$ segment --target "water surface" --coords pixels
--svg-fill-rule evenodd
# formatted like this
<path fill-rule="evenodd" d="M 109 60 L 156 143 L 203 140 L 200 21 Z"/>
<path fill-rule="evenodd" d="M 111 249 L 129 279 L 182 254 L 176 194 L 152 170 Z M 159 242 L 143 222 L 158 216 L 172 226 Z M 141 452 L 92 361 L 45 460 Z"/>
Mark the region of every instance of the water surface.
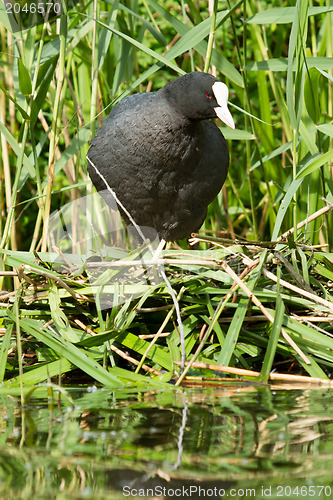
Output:
<path fill-rule="evenodd" d="M 222 387 L 174 389 L 162 392 L 137 392 L 130 390 L 111 391 L 104 388 L 90 387 L 66 389 L 71 400 L 54 390 L 47 401 L 44 392 L 34 392 L 25 407 L 21 406 L 20 399 L 7 395 L 0 396 L 0 498 L 122 499 L 127 498 L 236 498 L 333 498 L 333 392 L 326 389 L 247 386 L 229 386 Z"/>

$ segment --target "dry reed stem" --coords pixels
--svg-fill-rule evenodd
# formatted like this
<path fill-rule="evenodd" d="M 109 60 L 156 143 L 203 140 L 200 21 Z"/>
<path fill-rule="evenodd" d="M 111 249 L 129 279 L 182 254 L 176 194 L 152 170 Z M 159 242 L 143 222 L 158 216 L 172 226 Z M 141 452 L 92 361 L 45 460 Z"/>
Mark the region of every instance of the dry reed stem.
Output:
<path fill-rule="evenodd" d="M 175 309 L 175 303 L 168 313 L 165 318 L 157 332 L 154 335 L 152 340 L 148 346 L 147 347 L 143 355 L 142 356 L 140 363 L 137 364 L 140 368 L 144 365 L 141 365 L 142 361 L 146 358 L 149 352 L 154 345 L 158 339 L 162 334 L 165 327 L 172 316 L 173 313 Z M 182 287 L 178 294 L 176 298 L 178 304 L 182 296 L 185 291 L 185 287 Z"/>
<path fill-rule="evenodd" d="M 328 204 L 328 205 L 315 212 L 311 215 L 299 223 L 297 225 L 297 229 L 299 229 L 308 223 L 319 217 L 327 212 L 333 208 L 333 204 Z M 290 235 L 294 233 L 294 226 L 277 238 L 277 241 L 281 242 L 279 241 L 286 239 Z"/>
<path fill-rule="evenodd" d="M 53 275 L 53 274 L 41 269 L 35 270 L 29 265 L 22 264 L 19 271 L 19 278 L 23 278 L 30 282 L 29 278 L 24 271 L 33 272 L 53 281 L 57 284 L 63 288 L 76 300 L 84 300 L 90 302 L 91 299 L 73 290 L 59 277 Z"/>
<path fill-rule="evenodd" d="M 152 368 L 145 364 L 140 364 L 140 362 L 134 358 L 126 354 L 118 348 L 112 344 L 108 347 L 113 351 L 124 359 L 133 364 L 136 366 L 140 365 L 140 369 L 142 369 L 156 376 L 160 376 L 161 374 L 160 372 Z"/>
<path fill-rule="evenodd" d="M 221 266 L 237 284 L 251 300 L 261 311 L 268 320 L 272 323 L 274 322 L 274 318 L 271 314 L 263 305 L 259 300 L 249 289 L 244 283 L 230 267 L 229 265 L 222 261 Z M 307 364 L 311 364 L 308 358 L 297 345 L 283 328 L 281 328 L 281 333 L 284 338 L 303 360 Z"/>
<path fill-rule="evenodd" d="M 139 334 L 138 337 L 139 338 L 143 340 L 150 339 L 154 339 L 156 335 L 156 333 L 152 334 Z M 170 332 L 165 332 L 160 334 L 159 333 L 159 338 L 163 337 L 167 337 L 172 333 Z"/>
<path fill-rule="evenodd" d="M 333 322 L 333 316 L 302 316 L 291 314 L 291 317 L 296 320 L 300 322 L 306 321 L 315 323 L 326 322 Z M 253 323 L 259 321 L 267 321 L 267 318 L 263 315 L 254 315 L 250 316 L 245 316 L 244 319 L 245 322 L 249 322 Z M 229 323 L 232 321 L 233 317 L 225 317 L 219 319 L 220 324 L 221 323 Z"/>
<path fill-rule="evenodd" d="M 0 295 L 1 300 L 6 300 L 16 295 L 16 291 L 11 291 L 13 292 L 10 292 L 3 294 Z M 7 304 L 6 305 L 7 307 Z"/>
<path fill-rule="evenodd" d="M 256 378 L 260 376 L 260 372 L 232 367 L 209 364 L 202 362 L 194 362 L 191 366 L 192 368 L 203 369 L 208 369 L 213 371 L 220 372 L 228 373 L 237 375 L 241 377 L 256 377 Z M 333 381 L 316 377 L 303 376 L 290 374 L 270 373 L 269 380 L 282 381 L 299 382 L 311 384 L 321 384 L 329 387 L 333 386 Z M 174 361 L 175 364 L 179 365 L 179 361 Z M 187 366 L 190 362 L 190 361 L 185 363 Z"/>
<path fill-rule="evenodd" d="M 128 355 L 118 348 L 112 344 L 110 344 L 109 347 L 111 350 L 127 361 L 137 366 L 139 365 L 139 361 L 132 357 Z M 82 330 L 86 332 L 92 336 L 95 336 L 96 334 L 93 330 L 85 325 L 82 321 L 78 319 L 74 319 L 73 323 L 80 327 Z M 161 373 L 145 364 L 144 364 L 140 367 L 144 370 L 156 376 L 162 375 L 161 374 Z"/>
<path fill-rule="evenodd" d="M 298 287 L 282 279 L 280 279 L 280 285 L 308 298 L 313 301 L 326 307 L 332 311 L 333 311 L 333 303 L 326 300 L 301 288 Z M 267 278 L 273 280 L 271 281 L 277 282 L 277 277 L 271 272 L 263 268 L 262 272 Z"/>
<path fill-rule="evenodd" d="M 333 303 L 329 301 L 307 291 L 302 288 L 296 286 L 282 279 L 279 280 L 281 286 L 282 286 L 310 299 L 310 300 L 322 305 L 333 311 Z M 248 266 L 253 266 L 258 265 L 260 259 L 252 260 L 248 256 L 244 256 L 243 263 Z M 277 283 L 277 278 L 274 274 L 263 267 L 262 272 L 265 277 Z"/>

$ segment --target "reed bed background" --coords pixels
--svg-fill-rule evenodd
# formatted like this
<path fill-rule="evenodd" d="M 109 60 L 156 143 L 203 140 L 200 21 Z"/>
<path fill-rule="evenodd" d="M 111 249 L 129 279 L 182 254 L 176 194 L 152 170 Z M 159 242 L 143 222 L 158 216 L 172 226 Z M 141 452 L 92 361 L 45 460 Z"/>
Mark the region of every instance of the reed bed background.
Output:
<path fill-rule="evenodd" d="M 241 0 L 234 2 L 127 0 L 85 1 L 63 3 L 63 15 L 14 33 L 3 8 L 0 12 L 1 61 L 0 120 L 1 143 L 0 187 L 0 284 L 0 378 L 3 390 L 26 392 L 35 384 L 66 374 L 68 383 L 92 380 L 115 387 L 130 383 L 146 387 L 161 387 L 175 375 L 178 385 L 181 353 L 180 324 L 165 280 L 146 283 L 120 280 L 119 269 L 130 269 L 128 262 L 141 263 L 139 249 L 108 253 L 109 268 L 103 275 L 112 306 L 102 307 L 97 285 L 91 285 L 88 263 L 60 268 L 56 261 L 63 250 L 49 247 L 50 215 L 68 204 L 73 209 L 85 197 L 97 218 L 107 217 L 100 206 L 87 175 L 86 155 L 89 141 L 113 105 L 131 92 L 155 91 L 180 74 L 197 70 L 213 72 L 230 87 L 229 104 L 237 130 L 221 129 L 229 142 L 231 160 L 227 184 L 210 207 L 204 227 L 191 243 L 197 243 L 195 249 L 185 241 L 164 250 L 159 260 L 178 299 L 184 336 L 188 372 L 195 361 L 203 376 L 216 366 L 237 369 L 232 375 L 268 382 L 272 369 L 328 381 L 333 369 L 333 212 L 332 137 L 333 6 L 331 0 L 266 1 Z M 79 223 L 77 229 L 71 217 L 77 240 L 87 238 Z"/>

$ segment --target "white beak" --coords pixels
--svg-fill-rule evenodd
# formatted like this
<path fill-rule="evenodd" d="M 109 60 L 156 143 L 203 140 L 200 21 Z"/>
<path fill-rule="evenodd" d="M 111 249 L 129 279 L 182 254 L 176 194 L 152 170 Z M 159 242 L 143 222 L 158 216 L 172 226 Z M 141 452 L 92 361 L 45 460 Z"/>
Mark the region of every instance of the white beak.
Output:
<path fill-rule="evenodd" d="M 224 83 L 220 82 L 215 82 L 212 87 L 216 100 L 220 107 L 213 108 L 218 118 L 228 126 L 233 129 L 235 129 L 234 121 L 230 112 L 227 105 L 228 103 L 228 92 L 229 94 L 228 88 Z"/>

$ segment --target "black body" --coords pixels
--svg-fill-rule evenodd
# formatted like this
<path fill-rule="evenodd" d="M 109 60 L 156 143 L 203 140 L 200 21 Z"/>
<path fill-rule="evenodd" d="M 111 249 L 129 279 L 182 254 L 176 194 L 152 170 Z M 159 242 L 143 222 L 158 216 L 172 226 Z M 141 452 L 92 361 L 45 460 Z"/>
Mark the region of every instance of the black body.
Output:
<path fill-rule="evenodd" d="M 200 228 L 206 216 L 208 206 L 219 192 L 224 184 L 229 164 L 229 156 L 226 142 L 218 127 L 208 119 L 216 117 L 214 107 L 218 106 L 211 88 L 217 79 L 211 75 L 196 72 L 185 75 L 168 84 L 157 92 L 136 94 L 126 97 L 115 106 L 91 143 L 88 156 L 100 172 L 139 226 L 153 227 L 158 233 L 160 238 L 170 241 L 187 237 Z M 94 185 L 99 192 L 108 189 L 88 161 L 88 171 Z"/>

